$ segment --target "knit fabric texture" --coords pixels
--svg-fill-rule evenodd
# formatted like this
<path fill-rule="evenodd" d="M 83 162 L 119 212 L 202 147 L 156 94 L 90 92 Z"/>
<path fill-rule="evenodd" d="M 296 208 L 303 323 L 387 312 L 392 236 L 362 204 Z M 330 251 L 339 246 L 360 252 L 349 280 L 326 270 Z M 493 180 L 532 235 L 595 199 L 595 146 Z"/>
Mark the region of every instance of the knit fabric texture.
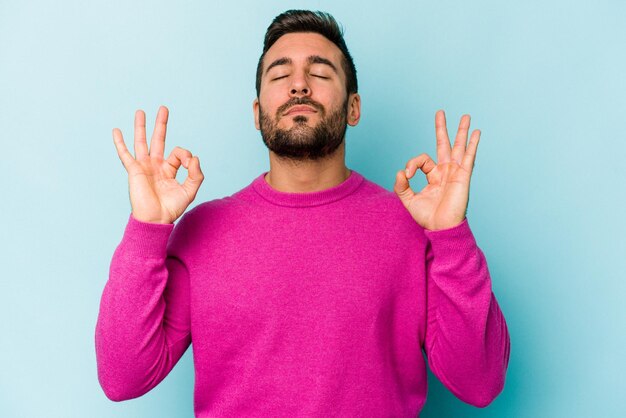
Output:
<path fill-rule="evenodd" d="M 417 224 L 395 195 L 353 171 L 344 182 L 327 190 L 305 193 L 284 193 L 271 188 L 262 173 L 248 186 L 229 197 L 202 203 L 185 214 L 175 226 L 141 222 L 130 216 L 122 239 L 112 258 L 109 277 L 102 296 L 95 338 L 99 381 L 106 395 L 115 402 L 144 395 L 166 377 L 191 343 L 195 371 L 194 412 L 199 417 L 416 417 L 425 404 L 427 391 L 426 359 L 439 380 L 462 401 L 482 407 L 490 403 L 503 389 L 511 344 L 505 320 L 493 293 L 487 264 L 466 220 L 448 230 L 428 231 Z"/>

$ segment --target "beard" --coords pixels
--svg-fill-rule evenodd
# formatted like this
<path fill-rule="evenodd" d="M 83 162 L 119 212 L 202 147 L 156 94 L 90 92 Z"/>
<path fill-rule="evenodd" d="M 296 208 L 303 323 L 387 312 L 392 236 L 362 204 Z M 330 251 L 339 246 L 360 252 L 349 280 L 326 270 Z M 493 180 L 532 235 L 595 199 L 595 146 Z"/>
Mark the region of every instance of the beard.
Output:
<path fill-rule="evenodd" d="M 306 97 L 294 98 L 278 108 L 274 120 L 259 107 L 260 116 L 259 121 L 262 138 L 267 148 L 280 157 L 299 161 L 310 160 L 318 160 L 328 156 L 335 152 L 344 141 L 347 125 L 347 98 L 343 105 L 328 114 L 322 105 Z M 279 119 L 288 108 L 295 105 L 307 105 L 316 109 L 320 115 L 320 120 L 316 126 L 312 127 L 307 124 L 309 118 L 304 115 L 297 115 L 293 117 L 293 126 L 287 130 L 278 127 Z"/>

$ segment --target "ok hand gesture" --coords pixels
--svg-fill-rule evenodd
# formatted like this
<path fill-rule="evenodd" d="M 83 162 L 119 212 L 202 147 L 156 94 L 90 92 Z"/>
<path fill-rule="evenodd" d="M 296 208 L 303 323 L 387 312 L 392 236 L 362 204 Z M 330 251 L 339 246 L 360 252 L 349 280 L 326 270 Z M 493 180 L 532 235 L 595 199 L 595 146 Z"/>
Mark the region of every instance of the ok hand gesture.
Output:
<path fill-rule="evenodd" d="M 117 128 L 113 129 L 113 137 L 118 155 L 129 175 L 129 190 L 133 217 L 140 221 L 165 224 L 172 223 L 181 216 L 190 203 L 194 200 L 197 192 L 204 178 L 199 163 L 199 159 L 188 151 L 179 147 L 174 148 L 168 158 L 164 160 L 164 150 L 168 113 L 168 109 L 164 106 L 159 108 L 149 152 L 147 147 L 145 114 L 141 109 L 135 113 L 134 130 L 134 144 L 135 158 L 131 155 L 125 144 L 121 131 Z M 188 170 L 188 176 L 182 184 L 176 181 L 176 174 L 181 165 Z"/>
<path fill-rule="evenodd" d="M 470 122 L 470 115 L 464 115 L 461 119 L 453 148 L 451 149 L 447 131 L 444 111 L 440 110 L 435 114 L 435 121 L 437 145 L 437 164 L 426 153 L 407 161 L 406 170 L 397 172 L 394 190 L 417 223 L 429 230 L 438 230 L 450 228 L 460 223 L 464 220 L 469 198 L 469 186 L 480 136 L 480 130 L 474 130 L 466 147 Z M 415 174 L 418 168 L 426 175 L 428 183 L 420 192 L 416 193 L 410 188 L 409 181 Z"/>

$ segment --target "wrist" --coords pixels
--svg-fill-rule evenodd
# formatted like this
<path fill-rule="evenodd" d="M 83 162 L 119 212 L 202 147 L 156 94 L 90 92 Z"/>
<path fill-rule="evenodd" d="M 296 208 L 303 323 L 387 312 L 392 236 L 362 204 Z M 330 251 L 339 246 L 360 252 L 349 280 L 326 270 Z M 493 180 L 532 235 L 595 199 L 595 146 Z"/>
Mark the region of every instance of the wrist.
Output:
<path fill-rule="evenodd" d="M 147 217 L 136 213 L 135 212 L 131 212 L 131 216 L 136 220 L 144 223 L 155 224 L 168 225 L 173 224 L 173 220 L 158 218 Z"/>
<path fill-rule="evenodd" d="M 455 228 L 462 224 L 466 219 L 466 217 L 465 216 L 460 219 L 453 220 L 447 221 L 449 222 L 435 224 L 425 227 L 426 230 L 432 232 L 443 231 Z"/>

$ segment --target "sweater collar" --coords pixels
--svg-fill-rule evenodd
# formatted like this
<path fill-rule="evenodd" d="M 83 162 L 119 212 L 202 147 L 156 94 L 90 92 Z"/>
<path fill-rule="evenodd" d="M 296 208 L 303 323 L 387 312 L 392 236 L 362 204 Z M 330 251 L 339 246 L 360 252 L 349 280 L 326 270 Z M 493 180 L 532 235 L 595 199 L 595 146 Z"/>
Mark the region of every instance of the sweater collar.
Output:
<path fill-rule="evenodd" d="M 347 179 L 338 185 L 321 191 L 299 193 L 285 192 L 278 191 L 270 186 L 265 179 L 266 172 L 257 177 L 252 183 L 253 188 L 258 194 L 271 203 L 281 206 L 294 207 L 306 207 L 323 205 L 337 201 L 347 196 L 357 189 L 363 180 L 363 176 L 352 169 Z"/>

